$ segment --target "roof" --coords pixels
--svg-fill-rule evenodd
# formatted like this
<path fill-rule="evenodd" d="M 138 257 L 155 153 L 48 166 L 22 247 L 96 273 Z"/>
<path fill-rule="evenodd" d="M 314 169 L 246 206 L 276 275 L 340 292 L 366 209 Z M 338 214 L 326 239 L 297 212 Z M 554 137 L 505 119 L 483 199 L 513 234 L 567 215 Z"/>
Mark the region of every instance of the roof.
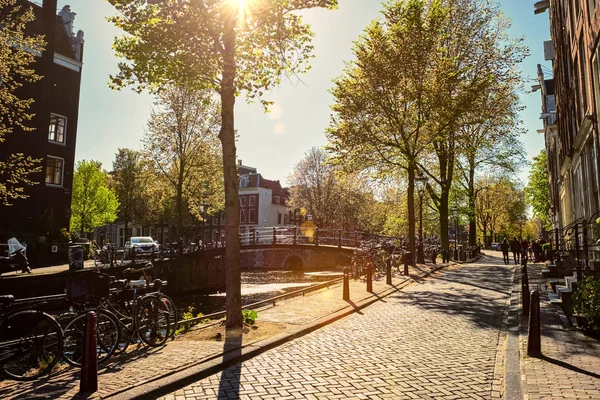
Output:
<path fill-rule="evenodd" d="M 283 188 L 278 180 L 270 180 L 263 178 L 260 173 L 251 173 L 249 174 L 242 175 L 242 177 L 247 177 L 248 181 L 247 185 L 242 187 L 249 188 L 262 188 L 267 189 L 272 191 L 272 197 L 279 196 L 283 200 L 289 197 L 289 192 Z"/>
<path fill-rule="evenodd" d="M 66 57 L 76 60 L 73 48 L 71 44 L 71 41 L 66 31 L 64 19 L 58 15 L 56 15 L 56 26 L 54 38 L 55 53 L 57 53 Z M 42 6 L 23 0 L 21 0 L 21 3 L 25 3 L 33 8 L 35 19 L 27 25 L 25 32 L 29 35 L 39 35 L 44 33 L 43 24 L 43 10 Z"/>

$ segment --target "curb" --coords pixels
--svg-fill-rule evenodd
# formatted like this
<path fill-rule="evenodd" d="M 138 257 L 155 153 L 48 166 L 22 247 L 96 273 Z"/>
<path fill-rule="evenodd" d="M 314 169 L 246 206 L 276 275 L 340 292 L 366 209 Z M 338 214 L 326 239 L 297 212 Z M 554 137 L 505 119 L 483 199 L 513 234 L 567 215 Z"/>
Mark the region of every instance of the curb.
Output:
<path fill-rule="evenodd" d="M 520 322 L 520 293 L 521 295 L 519 267 L 514 266 L 513 280 L 506 319 L 506 345 L 504 357 L 504 391 L 503 398 L 510 400 L 519 400 L 523 399 L 523 395 L 521 383 L 521 372 L 520 335 L 521 331 Z"/>
<path fill-rule="evenodd" d="M 400 282 L 385 289 L 379 293 L 373 293 L 368 297 L 361 300 L 354 305 L 349 305 L 338 311 L 323 317 L 307 325 L 290 332 L 285 332 L 273 337 L 224 352 L 211 355 L 195 364 L 185 366 L 180 369 L 144 383 L 139 386 L 111 394 L 105 397 L 118 400 L 125 399 L 155 399 L 180 389 L 190 384 L 219 372 L 231 366 L 250 359 L 288 342 L 301 337 L 360 310 L 400 290 L 414 282 L 413 278 L 409 276 Z M 419 278 L 425 278 L 442 269 L 450 266 L 457 265 L 457 263 L 451 263 L 444 265 L 439 265 L 424 273 L 415 275 Z"/>

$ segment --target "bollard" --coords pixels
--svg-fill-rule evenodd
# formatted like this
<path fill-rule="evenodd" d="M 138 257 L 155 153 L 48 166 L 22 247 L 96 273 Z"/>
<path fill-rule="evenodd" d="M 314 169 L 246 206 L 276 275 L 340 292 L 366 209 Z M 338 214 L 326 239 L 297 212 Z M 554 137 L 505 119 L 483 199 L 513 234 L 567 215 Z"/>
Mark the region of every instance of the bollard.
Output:
<path fill-rule="evenodd" d="M 273 245 L 277 244 L 277 232 L 276 227 L 273 227 L 273 232 L 272 243 Z"/>
<path fill-rule="evenodd" d="M 372 267 L 371 263 L 368 263 L 367 266 L 367 275 L 366 279 L 367 285 L 367 292 L 373 292 L 372 285 Z"/>
<path fill-rule="evenodd" d="M 92 393 L 98 391 L 97 362 L 97 356 L 96 349 L 97 345 L 96 328 L 97 317 L 95 312 L 89 311 L 86 315 L 86 320 L 84 336 L 84 344 L 82 366 L 81 371 L 80 392 L 85 393 Z"/>
<path fill-rule="evenodd" d="M 404 270 L 403 272 L 405 276 L 408 276 L 409 274 L 409 270 L 408 268 L 410 260 L 409 254 L 411 253 L 406 253 L 403 258 L 404 266 Z"/>
<path fill-rule="evenodd" d="M 526 270 L 523 272 L 521 272 L 521 281 L 522 285 L 521 289 L 522 299 L 522 315 L 524 316 L 528 316 L 529 314 L 529 288 L 527 274 Z"/>
<path fill-rule="evenodd" d="M 391 285 L 392 285 L 392 271 L 391 273 L 392 267 L 392 261 L 389 257 L 386 263 L 386 284 Z"/>
<path fill-rule="evenodd" d="M 437 251 L 435 250 L 433 250 L 431 254 L 431 260 L 434 265 L 436 264 L 437 255 Z"/>
<path fill-rule="evenodd" d="M 529 328 L 528 335 L 527 352 L 528 356 L 535 356 L 541 354 L 541 348 L 540 315 L 540 305 L 539 292 L 535 290 L 531 292 L 531 297 L 530 302 L 531 308 L 529 314 Z"/>
<path fill-rule="evenodd" d="M 343 299 L 344 301 L 348 301 L 350 300 L 349 291 L 349 272 L 347 266 L 344 270 L 343 275 L 344 279 L 343 284 Z"/>

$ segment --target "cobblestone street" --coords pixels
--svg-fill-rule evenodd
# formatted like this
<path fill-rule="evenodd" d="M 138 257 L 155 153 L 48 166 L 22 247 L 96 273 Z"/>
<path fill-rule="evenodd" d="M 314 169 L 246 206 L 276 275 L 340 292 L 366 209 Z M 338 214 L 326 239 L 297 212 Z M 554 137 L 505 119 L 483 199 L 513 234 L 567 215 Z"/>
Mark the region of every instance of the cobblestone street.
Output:
<path fill-rule="evenodd" d="M 453 267 L 434 274 L 430 279 L 417 281 L 401 292 L 397 292 L 354 314 L 277 348 L 165 396 L 164 399 L 290 399 L 342 398 L 397 399 L 485 399 L 500 398 L 502 379 L 502 348 L 503 344 L 502 323 L 507 307 L 514 266 L 501 265 L 498 259 L 485 258 L 486 264 L 468 264 Z"/>

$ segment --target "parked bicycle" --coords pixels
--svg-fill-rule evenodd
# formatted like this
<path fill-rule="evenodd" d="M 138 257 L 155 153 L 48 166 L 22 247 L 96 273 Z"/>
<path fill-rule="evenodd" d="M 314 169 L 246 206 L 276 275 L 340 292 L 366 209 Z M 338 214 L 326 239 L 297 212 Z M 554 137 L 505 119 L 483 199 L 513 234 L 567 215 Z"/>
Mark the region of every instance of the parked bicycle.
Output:
<path fill-rule="evenodd" d="M 113 265 L 121 266 L 124 262 L 125 256 L 124 258 L 125 253 L 123 250 L 119 250 L 114 246 L 110 242 L 102 246 L 98 245 L 96 241 L 93 241 L 92 243 L 94 247 L 94 265 L 98 267 L 102 265 L 110 264 L 112 260 Z"/>
<path fill-rule="evenodd" d="M 148 286 L 145 280 L 119 280 L 100 274 L 96 274 L 96 278 L 107 282 L 98 286 L 108 287 L 109 280 L 113 289 L 85 295 L 83 298 L 73 299 L 73 309 L 77 311 L 70 314 L 71 321 L 66 325 L 64 332 L 65 344 L 63 352 L 65 360 L 71 365 L 80 366 L 82 360 L 86 318 L 87 311 L 95 311 L 97 315 L 97 358 L 99 363 L 106 362 L 112 355 L 126 351 L 129 344 L 143 342 L 149 346 L 156 347 L 163 345 L 169 337 L 174 326 L 170 320 L 170 312 L 163 297 L 159 295 L 162 282 L 156 279 L 152 287 Z"/>
<path fill-rule="evenodd" d="M 1 295 L 0 300 L 0 372 L 7 377 L 19 381 L 33 380 L 50 372 L 62 356 L 63 344 L 63 332 L 57 321 L 47 313 L 37 310 L 26 308 L 20 308 L 12 310 L 7 310 L 15 298 L 11 295 Z"/>

